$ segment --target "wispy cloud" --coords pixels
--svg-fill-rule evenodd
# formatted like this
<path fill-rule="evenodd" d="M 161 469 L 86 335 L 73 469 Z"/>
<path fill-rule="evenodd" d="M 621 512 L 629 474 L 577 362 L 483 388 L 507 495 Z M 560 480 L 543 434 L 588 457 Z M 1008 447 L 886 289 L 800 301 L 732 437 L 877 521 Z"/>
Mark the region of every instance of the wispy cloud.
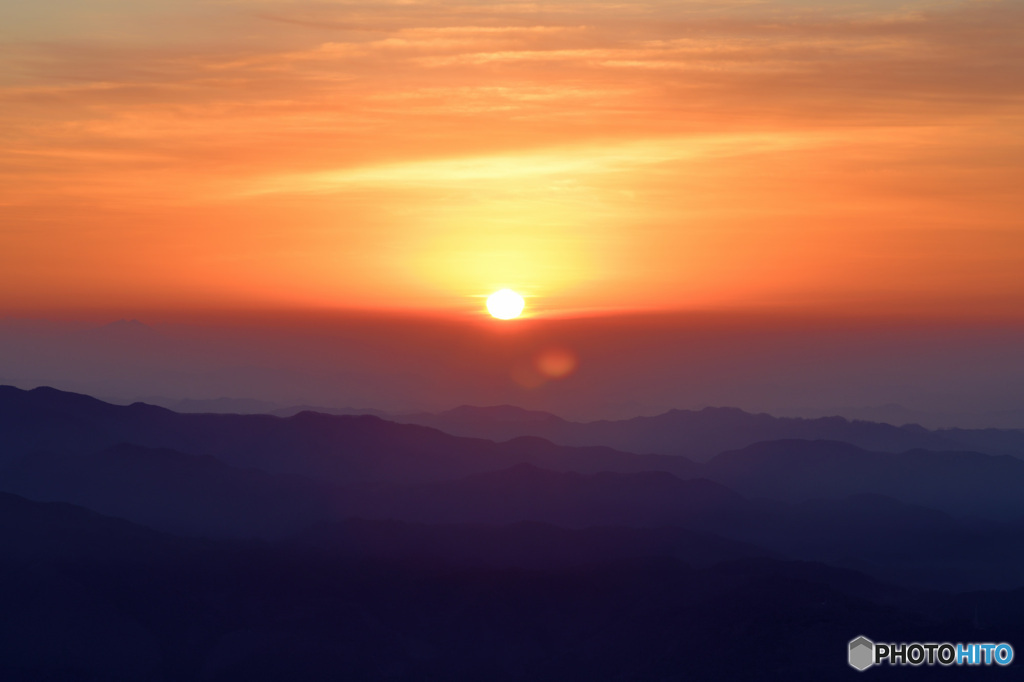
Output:
<path fill-rule="evenodd" d="M 534 150 L 518 154 L 486 155 L 384 164 L 374 164 L 341 170 L 276 176 L 258 180 L 249 193 L 295 192 L 329 192 L 361 187 L 416 187 L 450 185 L 466 187 L 472 184 L 565 176 L 578 179 L 584 176 L 634 172 L 645 166 L 688 160 L 758 155 L 793 149 L 834 145 L 842 140 L 842 134 L 836 131 L 800 135 L 742 134 L 693 137 L 674 137 L 578 147 L 556 147 L 540 151 Z"/>
<path fill-rule="evenodd" d="M 856 265 L 835 244 L 895 244 L 917 271 L 941 272 L 953 255 L 933 255 L 926 266 L 901 240 L 868 240 L 869 230 L 1007 229 L 1024 210 L 1017 193 L 1024 155 L 1024 6 L 1017 2 L 812 3 L 792 1 L 593 3 L 348 2 L 337 3 L 273 0 L 139 5 L 112 24 L 86 0 L 75 9 L 81 29 L 57 21 L 49 34 L 37 11 L 16 15 L 0 51 L 0 203 L 19 221 L 44 215 L 50 241 L 74 234 L 85 207 L 132 216 L 110 219 L 106 230 L 130 238 L 150 216 L 157 223 L 183 207 L 211 215 L 205 243 L 225 261 L 251 263 L 242 280 L 274 270 L 277 239 L 247 241 L 245 259 L 230 254 L 255 221 L 267 235 L 279 224 L 315 260 L 341 242 L 362 253 L 405 253 L 394 261 L 409 264 L 400 231 L 432 236 L 416 243 L 422 258 L 440 258 L 473 235 L 479 253 L 497 254 L 507 247 L 485 235 L 514 229 L 555 250 L 544 270 L 552 278 L 561 254 L 597 249 L 601 267 L 573 266 L 578 278 L 673 282 L 676 290 L 700 284 L 673 270 L 664 254 L 680 249 L 697 252 L 687 272 L 704 272 L 706 289 L 753 263 L 734 246 L 773 230 L 779 239 L 760 250 L 788 268 L 804 267 L 800 286 L 842 287 Z M 19 243 L 6 245 L 8 272 L 30 278 Z M 797 286 L 794 279 L 773 270 L 747 290 Z M 990 258 L 1001 273 L 1004 262 L 980 239 L 971 263 Z M 92 256 L 111 263 L 130 257 L 114 248 Z M 885 272 L 880 288 L 906 286 L 905 278 Z M 825 267 L 797 266 L 817 251 Z M 269 218 L 271 203 L 297 219 Z M 992 285 L 979 273 L 978 292 Z"/>

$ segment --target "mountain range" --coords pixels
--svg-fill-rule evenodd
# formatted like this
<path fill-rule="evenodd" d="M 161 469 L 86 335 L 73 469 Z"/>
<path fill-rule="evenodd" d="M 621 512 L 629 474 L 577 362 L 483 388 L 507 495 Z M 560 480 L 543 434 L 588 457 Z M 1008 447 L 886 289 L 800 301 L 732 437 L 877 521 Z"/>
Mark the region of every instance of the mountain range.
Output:
<path fill-rule="evenodd" d="M 187 539 L 161 533 L 65 504 L 39 503 L 0 493 L 0 541 L 5 546 L 0 593 L 5 605 L 0 627 L 0 672 L 5 680 L 284 680 L 298 674 L 304 680 L 378 680 L 506 680 L 622 679 L 783 680 L 839 679 L 856 674 L 845 662 L 845 642 L 862 631 L 884 641 L 947 639 L 951 641 L 1017 640 L 1024 633 L 1019 620 L 1024 590 L 941 594 L 894 588 L 855 571 L 749 554 L 744 547 L 681 531 L 563 530 L 539 524 L 465 527 L 358 521 L 315 527 L 289 541 L 273 544 Z M 963 670 L 929 669 L 929 678 L 954 679 Z"/>
<path fill-rule="evenodd" d="M 903 426 L 833 417 L 808 419 L 748 413 L 735 408 L 710 407 L 699 410 L 673 410 L 657 416 L 610 421 L 572 422 L 548 413 L 505 405 L 490 407 L 464 406 L 436 414 L 395 415 L 393 420 L 429 426 L 456 435 L 502 441 L 523 436 L 537 436 L 561 445 L 579 446 L 602 445 L 629 452 L 680 455 L 699 461 L 705 461 L 724 451 L 740 449 L 757 442 L 789 439 L 842 441 L 865 449 L 885 452 L 901 452 L 912 449 L 943 451 L 967 450 L 1024 457 L 1024 430 L 1006 429 L 947 429 L 929 430 L 911 423 Z"/>
<path fill-rule="evenodd" d="M 860 632 L 891 641 L 962 638 L 966 642 L 1020 635 L 1019 609 L 1024 603 L 1024 459 L 999 453 L 915 447 L 944 437 L 942 432 L 825 420 L 782 420 L 734 411 L 708 410 L 671 417 L 691 432 L 710 434 L 694 450 L 802 428 L 916 445 L 901 451 L 872 450 L 845 440 L 787 438 L 753 442 L 702 457 L 555 443 L 532 434 L 497 442 L 369 416 L 300 412 L 294 415 L 183 414 L 141 403 L 123 406 L 52 389 L 0 388 L 0 533 L 5 621 L 0 628 L 0 675 L 12 680 L 69 679 L 333 679 L 342 665 L 349 679 L 448 680 L 677 679 L 679 670 L 702 679 L 829 679 L 850 673 L 841 649 Z M 551 422 L 551 415 L 514 410 L 465 408 L 460 421 L 533 427 Z M 752 417 L 752 435 L 733 432 Z"/>

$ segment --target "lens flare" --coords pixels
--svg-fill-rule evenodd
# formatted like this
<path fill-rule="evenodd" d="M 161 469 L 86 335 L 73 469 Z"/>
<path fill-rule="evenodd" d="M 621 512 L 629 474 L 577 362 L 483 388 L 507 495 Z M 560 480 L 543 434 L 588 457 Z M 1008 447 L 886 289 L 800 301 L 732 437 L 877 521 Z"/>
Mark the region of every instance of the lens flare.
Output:
<path fill-rule="evenodd" d="M 559 348 L 550 348 L 538 355 L 535 362 L 537 368 L 541 374 L 551 379 L 560 379 L 569 375 L 576 368 L 577 360 L 574 354 L 567 350 Z"/>
<path fill-rule="evenodd" d="M 570 350 L 558 347 L 549 347 L 530 357 L 524 358 L 510 369 L 510 374 L 513 382 L 524 388 L 531 389 L 539 388 L 552 381 L 564 380 L 576 370 L 578 363 L 577 356 Z"/>

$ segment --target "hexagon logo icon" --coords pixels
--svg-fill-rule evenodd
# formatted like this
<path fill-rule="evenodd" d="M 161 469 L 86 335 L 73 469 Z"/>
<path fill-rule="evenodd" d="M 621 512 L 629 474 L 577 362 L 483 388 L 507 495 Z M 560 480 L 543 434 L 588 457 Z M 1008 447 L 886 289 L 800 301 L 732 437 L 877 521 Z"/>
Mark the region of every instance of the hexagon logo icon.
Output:
<path fill-rule="evenodd" d="M 873 657 L 874 643 L 863 635 L 849 642 L 849 656 L 848 661 L 850 666 L 862 672 L 873 664 Z"/>

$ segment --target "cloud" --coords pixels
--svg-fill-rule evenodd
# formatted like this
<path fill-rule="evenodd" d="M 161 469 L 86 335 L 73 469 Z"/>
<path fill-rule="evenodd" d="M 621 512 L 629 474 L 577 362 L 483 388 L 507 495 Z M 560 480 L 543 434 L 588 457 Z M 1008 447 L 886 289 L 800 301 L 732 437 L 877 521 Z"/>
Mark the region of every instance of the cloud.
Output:
<path fill-rule="evenodd" d="M 833 131 L 828 133 L 813 133 L 802 135 L 755 134 L 665 138 L 583 147 L 558 147 L 515 154 L 476 156 L 363 166 L 341 170 L 269 177 L 256 181 L 255 187 L 247 192 L 253 194 L 283 192 L 316 193 L 337 191 L 359 187 L 415 187 L 449 185 L 466 187 L 474 183 L 505 182 L 514 180 L 564 177 L 578 179 L 586 176 L 636 172 L 640 167 L 689 160 L 768 154 L 783 150 L 834 145 L 842 139 L 841 133 Z"/>
<path fill-rule="evenodd" d="M 163 240 L 190 254 L 185 235 L 205 243 L 208 262 L 240 268 L 236 278 L 262 292 L 275 288 L 258 278 L 278 267 L 281 239 L 249 235 L 287 233 L 294 242 L 292 278 L 318 266 L 328 282 L 336 271 L 326 255 L 341 250 L 374 255 L 374 267 L 359 271 L 417 272 L 412 243 L 422 259 L 444 263 L 456 287 L 460 244 L 473 242 L 472 252 L 489 254 L 477 270 L 492 269 L 509 233 L 524 233 L 549 250 L 542 271 L 555 282 L 559 263 L 575 258 L 573 282 L 614 280 L 622 290 L 754 292 L 787 286 L 827 291 L 847 286 L 862 262 L 842 253 L 890 249 L 936 292 L 956 247 L 919 258 L 910 242 L 871 235 L 981 227 L 997 231 L 1019 222 L 1024 129 L 1020 36 L 1024 34 L 1024 6 L 1017 2 L 814 3 L 795 0 L 768 2 L 525 3 L 256 1 L 139 5 L 120 23 L 105 24 L 103 8 L 84 0 L 74 9 L 82 30 L 61 24 L 48 33 L 37 11 L 6 25 L 0 63 L 0 203 L 19 224 L 87 236 L 101 219 L 108 244 L 133 243 L 143 225 L 161 225 Z M 0 240 L 10 265 L 45 251 L 20 228 L 18 242 Z M 979 240 L 969 262 L 993 264 L 993 274 L 1008 271 L 994 240 Z M 876 290 L 912 286 L 893 273 L 873 279 Z M 688 253 L 685 269 L 664 254 Z M 192 226 L 175 232 L 173 215 Z"/>

